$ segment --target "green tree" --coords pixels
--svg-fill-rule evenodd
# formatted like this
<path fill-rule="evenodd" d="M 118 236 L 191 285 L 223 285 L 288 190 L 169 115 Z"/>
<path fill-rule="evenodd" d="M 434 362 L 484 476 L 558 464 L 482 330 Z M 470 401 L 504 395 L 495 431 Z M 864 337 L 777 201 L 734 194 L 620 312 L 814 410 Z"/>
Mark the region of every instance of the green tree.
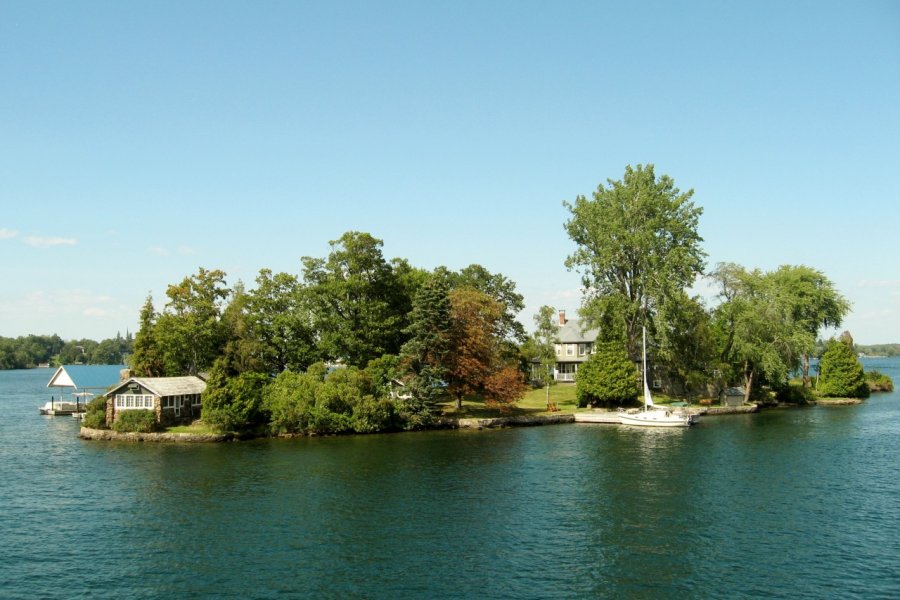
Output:
<path fill-rule="evenodd" d="M 683 393 L 690 396 L 703 390 L 716 366 L 716 344 L 710 314 L 698 298 L 682 292 L 674 294 L 672 298 L 661 307 L 657 321 L 656 337 L 659 363 L 674 380 L 680 383 Z"/>
<path fill-rule="evenodd" d="M 554 319 L 556 312 L 554 308 L 546 305 L 540 307 L 538 311 L 534 316 L 535 331 L 533 337 L 533 342 L 536 353 L 536 357 L 539 362 L 539 368 L 535 380 L 546 388 L 546 401 L 549 408 L 550 403 L 550 386 L 556 383 L 553 375 L 556 362 L 556 343 L 558 339 L 558 327 Z"/>
<path fill-rule="evenodd" d="M 148 295 L 140 312 L 140 326 L 134 341 L 134 353 L 132 359 L 132 370 L 136 376 L 149 377 L 156 377 L 165 375 L 165 365 L 162 351 L 157 341 L 155 328 L 159 316 L 154 307 L 152 297 Z"/>
<path fill-rule="evenodd" d="M 579 367 L 576 377 L 576 397 L 579 408 L 590 404 L 621 405 L 633 403 L 638 395 L 637 383 L 639 374 L 636 365 L 629 357 L 623 345 L 615 342 L 603 342 L 595 344 L 594 353 Z"/>
<path fill-rule="evenodd" d="M 725 263 L 717 266 L 712 276 L 720 288 L 720 303 L 714 311 L 713 320 L 720 350 L 720 364 L 729 366 L 731 377 L 742 376 L 747 400 L 758 383 L 767 382 L 776 387 L 786 386 L 789 373 L 799 367 L 801 356 L 815 346 L 815 338 L 804 325 L 794 319 L 791 302 L 784 301 L 788 296 L 782 291 L 779 278 L 756 270 L 749 272 L 739 265 Z"/>
<path fill-rule="evenodd" d="M 826 350 L 820 360 L 819 365 L 819 390 L 821 394 L 827 397 L 868 398 L 870 392 L 863 367 L 854 353 L 851 344 L 833 340 L 828 343 Z"/>
<path fill-rule="evenodd" d="M 225 273 L 220 270 L 208 271 L 201 267 L 197 274 L 186 278 L 179 284 L 169 286 L 167 290 L 169 301 L 164 312 L 158 318 L 153 332 L 163 356 L 166 375 L 173 376 L 198 373 L 209 368 L 221 353 L 226 341 L 226 331 L 221 319 L 223 302 L 230 295 L 225 285 Z"/>
<path fill-rule="evenodd" d="M 406 294 L 407 288 L 383 257 L 381 249 L 383 242 L 366 233 L 347 232 L 338 240 L 330 242 L 332 250 L 326 259 L 303 257 L 304 277 L 312 307 L 314 324 L 320 347 L 326 357 L 341 360 L 350 365 L 363 367 L 371 360 L 386 354 L 398 354 L 404 340 L 403 332 L 411 301 Z"/>
<path fill-rule="evenodd" d="M 821 271 L 802 265 L 783 265 L 770 275 L 779 295 L 779 300 L 785 304 L 790 317 L 797 326 L 809 333 L 814 341 L 823 327 L 838 327 L 850 309 L 850 304 L 835 288 L 832 282 Z M 811 346 L 803 349 L 802 360 L 803 385 L 809 388 L 809 355 L 815 348 Z"/>
<path fill-rule="evenodd" d="M 276 374 L 288 369 L 299 372 L 303 371 L 311 364 L 320 359 L 312 326 L 312 313 L 303 288 L 295 276 L 285 273 L 273 273 L 268 269 L 261 269 L 256 280 L 257 287 L 249 293 L 247 307 L 249 328 L 252 336 L 260 342 L 261 359 L 263 363 L 262 370 Z"/>
<path fill-rule="evenodd" d="M 563 203 L 572 215 L 564 226 L 578 248 L 566 261 L 567 268 L 581 269 L 583 285 L 587 293 L 581 312 L 590 325 L 598 327 L 602 341 L 624 341 L 632 360 L 639 359 L 642 327 L 655 331 L 654 319 L 661 306 L 691 286 L 704 267 L 705 254 L 700 247 L 702 240 L 698 233 L 698 223 L 702 210 L 691 202 L 693 190 L 682 193 L 668 175 L 656 176 L 653 165 L 627 166 L 622 181 L 607 180 L 608 186 L 599 185 L 591 199 L 578 195 L 574 204 Z"/>
<path fill-rule="evenodd" d="M 215 363 L 211 371 L 206 390 L 202 397 L 202 413 L 204 422 L 223 431 L 246 432 L 266 424 L 268 420 L 263 403 L 263 393 L 270 379 L 265 374 L 252 372 L 234 373 L 230 371 L 224 359 L 219 359 Z"/>
<path fill-rule="evenodd" d="M 412 376 L 407 385 L 413 398 L 419 403 L 417 407 L 408 402 L 406 408 L 418 414 L 427 412 L 429 406 L 441 392 L 441 385 L 447 375 L 446 361 L 450 349 L 451 305 L 449 296 L 450 286 L 445 271 L 439 270 L 420 287 L 414 299 L 410 319 L 410 323 L 405 332 L 408 338 L 401 350 L 401 356 Z"/>

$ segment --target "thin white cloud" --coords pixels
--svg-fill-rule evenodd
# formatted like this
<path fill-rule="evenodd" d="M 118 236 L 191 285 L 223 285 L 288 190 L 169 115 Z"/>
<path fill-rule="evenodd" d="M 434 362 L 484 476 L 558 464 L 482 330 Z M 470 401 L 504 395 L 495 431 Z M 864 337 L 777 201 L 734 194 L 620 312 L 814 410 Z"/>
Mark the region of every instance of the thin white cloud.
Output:
<path fill-rule="evenodd" d="M 89 307 L 82 310 L 82 315 L 89 317 L 96 317 L 100 318 L 105 317 L 110 315 L 109 311 L 98 307 Z"/>
<path fill-rule="evenodd" d="M 35 247 L 73 246 L 77 244 L 77 239 L 73 238 L 53 237 L 28 236 L 23 239 L 23 241 L 27 245 Z"/>
<path fill-rule="evenodd" d="M 165 248 L 158 246 L 149 246 L 149 251 L 154 254 L 161 257 L 165 257 L 170 255 L 170 252 Z"/>
<path fill-rule="evenodd" d="M 195 250 L 191 247 L 184 245 L 178 247 L 178 253 L 183 256 L 190 256 L 196 254 Z"/>
<path fill-rule="evenodd" d="M 5 239 L 10 239 L 16 237 L 19 232 L 5 228 L 0 228 L 0 240 Z"/>

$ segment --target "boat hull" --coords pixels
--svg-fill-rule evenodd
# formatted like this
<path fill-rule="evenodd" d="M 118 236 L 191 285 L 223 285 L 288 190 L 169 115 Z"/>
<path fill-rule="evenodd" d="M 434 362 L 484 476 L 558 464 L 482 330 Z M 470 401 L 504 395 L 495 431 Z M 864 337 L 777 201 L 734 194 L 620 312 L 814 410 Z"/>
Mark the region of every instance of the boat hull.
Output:
<path fill-rule="evenodd" d="M 624 425 L 651 427 L 689 427 L 697 422 L 696 415 L 685 414 L 683 415 L 661 410 L 655 410 L 651 411 L 644 411 L 632 414 L 626 413 L 619 414 L 619 422 Z"/>

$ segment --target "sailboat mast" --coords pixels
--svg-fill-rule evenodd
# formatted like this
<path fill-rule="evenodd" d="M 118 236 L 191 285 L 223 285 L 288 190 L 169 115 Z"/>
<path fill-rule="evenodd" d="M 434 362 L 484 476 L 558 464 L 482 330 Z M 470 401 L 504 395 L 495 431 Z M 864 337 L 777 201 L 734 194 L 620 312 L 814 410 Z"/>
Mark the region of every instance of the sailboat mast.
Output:
<path fill-rule="evenodd" d="M 648 396 L 647 369 L 646 350 L 646 327 L 642 327 L 643 338 L 642 343 L 642 367 L 643 383 L 644 405 L 645 409 L 647 408 L 648 404 L 647 400 Z"/>

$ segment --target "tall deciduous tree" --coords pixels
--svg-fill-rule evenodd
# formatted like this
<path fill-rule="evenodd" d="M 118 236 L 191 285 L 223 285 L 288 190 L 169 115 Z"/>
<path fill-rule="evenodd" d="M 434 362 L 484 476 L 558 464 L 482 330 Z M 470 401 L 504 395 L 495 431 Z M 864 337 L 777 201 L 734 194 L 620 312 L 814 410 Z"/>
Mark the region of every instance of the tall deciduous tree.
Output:
<path fill-rule="evenodd" d="M 477 290 L 500 303 L 502 310 L 501 318 L 498 324 L 498 335 L 505 340 L 522 342 L 526 336 L 524 328 L 517 320 L 517 316 L 524 308 L 524 297 L 517 292 L 515 282 L 498 273 L 492 273 L 479 264 L 472 264 L 455 273 L 449 273 L 450 282 L 452 289 L 469 288 Z"/>
<path fill-rule="evenodd" d="M 222 306 L 229 293 L 225 285 L 225 273 L 220 270 L 208 270 L 200 268 L 197 274 L 186 278 L 179 284 L 169 286 L 167 290 L 169 301 L 164 312 L 158 318 L 154 331 L 157 343 L 163 354 L 166 374 L 172 376 L 198 373 L 211 367 L 221 352 L 226 340 L 225 331 L 221 320 Z"/>
<path fill-rule="evenodd" d="M 702 210 L 691 202 L 693 190 L 682 193 L 668 175 L 656 176 L 653 165 L 627 166 L 622 181 L 607 180 L 608 186 L 599 185 L 590 199 L 578 195 L 574 204 L 564 203 L 572 214 L 564 227 L 578 248 L 566 261 L 567 268 L 581 270 L 583 284 L 587 293 L 581 314 L 590 324 L 599 327 L 601 339 L 607 341 L 624 341 L 633 360 L 640 356 L 641 331 L 644 324 L 653 331 L 654 317 L 661 306 L 691 285 L 704 268 L 705 255 L 700 246 L 702 239 L 698 233 L 698 223 Z"/>
<path fill-rule="evenodd" d="M 535 380 L 546 387 L 546 399 L 548 407 L 550 403 L 549 396 L 550 388 L 555 382 L 553 375 L 554 368 L 556 364 L 556 354 L 555 349 L 559 334 L 558 326 L 554 319 L 556 312 L 554 308 L 546 305 L 540 307 L 538 311 L 534 316 L 535 331 L 533 337 L 534 345 L 539 363 L 539 371 Z"/>
<path fill-rule="evenodd" d="M 822 272 L 804 265 L 783 265 L 769 275 L 778 291 L 779 296 L 794 323 L 809 334 L 815 341 L 820 329 L 826 327 L 838 327 L 850 309 L 850 304 L 835 288 L 833 284 Z M 814 350 L 812 346 L 803 349 L 802 360 L 803 385 L 809 387 L 809 355 Z"/>
<path fill-rule="evenodd" d="M 248 294 L 247 312 L 249 332 L 260 344 L 260 356 L 263 371 L 276 374 L 288 369 L 302 373 L 307 367 L 320 359 L 314 336 L 311 311 L 304 290 L 295 276 L 285 273 L 273 273 L 268 269 L 262 269 L 256 279 L 257 287 Z"/>
<path fill-rule="evenodd" d="M 328 358 L 343 360 L 348 364 L 363 368 L 371 360 L 386 354 L 397 354 L 404 340 L 403 332 L 410 303 L 406 288 L 382 255 L 382 241 L 366 233 L 347 232 L 340 239 L 331 242 L 331 252 L 326 259 L 303 257 L 304 277 L 309 293 L 320 348 Z"/>
<path fill-rule="evenodd" d="M 477 290 L 470 288 L 460 288 L 450 292 L 451 319 L 449 347 L 445 362 L 448 390 L 455 399 L 457 408 L 462 408 L 462 398 L 469 394 L 482 394 L 487 402 L 508 406 L 524 394 L 525 388 L 524 378 L 513 362 L 503 352 L 503 306 L 500 302 Z"/>
<path fill-rule="evenodd" d="M 801 356 L 815 345 L 815 339 L 803 322 L 795 321 L 791 297 L 781 288 L 781 279 L 757 270 L 749 272 L 738 265 L 727 263 L 718 265 L 711 277 L 719 283 L 721 304 L 714 311 L 714 320 L 721 350 L 720 358 L 723 365 L 727 365 L 742 376 L 747 400 L 760 376 L 771 384 L 778 386 L 785 384 L 790 371 L 799 367 Z"/>

